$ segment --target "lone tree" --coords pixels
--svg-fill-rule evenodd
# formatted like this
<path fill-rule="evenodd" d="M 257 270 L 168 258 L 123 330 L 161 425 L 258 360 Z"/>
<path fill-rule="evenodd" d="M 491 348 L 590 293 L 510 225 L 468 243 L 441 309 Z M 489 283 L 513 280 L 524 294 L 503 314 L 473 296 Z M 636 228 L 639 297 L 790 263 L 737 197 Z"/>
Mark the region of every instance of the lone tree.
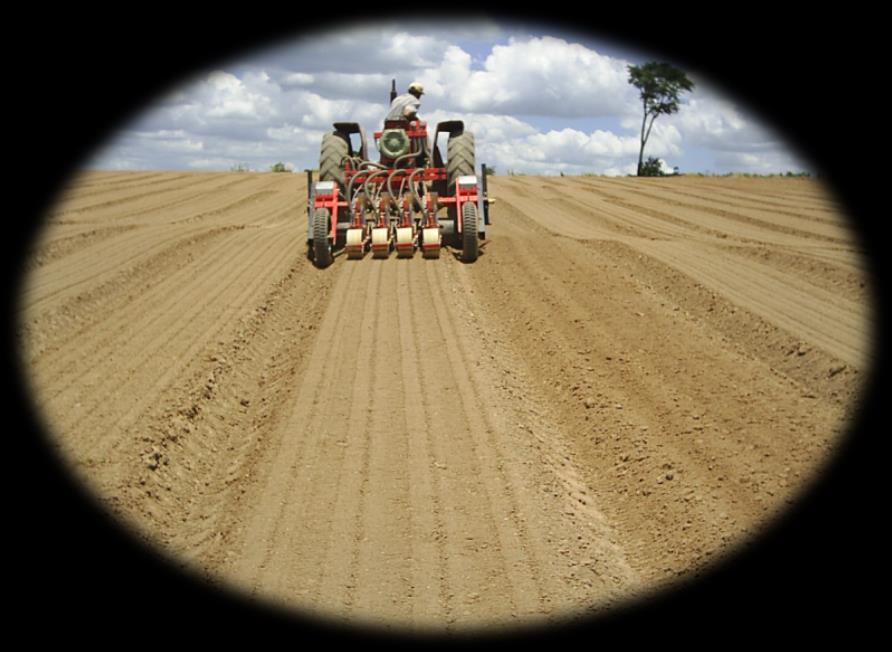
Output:
<path fill-rule="evenodd" d="M 695 85 L 682 71 L 667 63 L 650 62 L 640 66 L 634 65 L 627 66 L 629 73 L 629 82 L 639 89 L 644 111 L 641 133 L 641 144 L 637 172 L 638 176 L 642 176 L 643 158 L 644 149 L 657 115 L 677 113 L 679 106 L 679 96 L 682 91 L 691 91 Z"/>

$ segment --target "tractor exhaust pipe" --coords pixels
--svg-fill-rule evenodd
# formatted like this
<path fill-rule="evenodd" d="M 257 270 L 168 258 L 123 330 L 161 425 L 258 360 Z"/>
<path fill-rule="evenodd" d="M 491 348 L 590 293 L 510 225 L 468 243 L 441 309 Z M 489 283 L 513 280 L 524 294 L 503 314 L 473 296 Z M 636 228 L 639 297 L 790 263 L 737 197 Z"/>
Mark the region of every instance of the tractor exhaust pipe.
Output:
<path fill-rule="evenodd" d="M 390 103 L 392 103 L 397 96 L 396 83 L 394 78 L 392 81 L 392 85 L 390 93 Z"/>

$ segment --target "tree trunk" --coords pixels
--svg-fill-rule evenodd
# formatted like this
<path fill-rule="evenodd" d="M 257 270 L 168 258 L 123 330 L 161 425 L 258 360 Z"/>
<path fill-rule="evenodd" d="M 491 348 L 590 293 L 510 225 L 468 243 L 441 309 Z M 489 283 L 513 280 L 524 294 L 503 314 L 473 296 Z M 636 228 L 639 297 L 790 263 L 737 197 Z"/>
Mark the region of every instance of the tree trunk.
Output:
<path fill-rule="evenodd" d="M 645 126 L 647 122 L 647 113 L 645 113 L 644 119 L 642 125 L 641 147 L 639 152 L 638 169 L 637 176 L 641 176 L 643 163 L 643 152 L 647 141 L 651 132 L 653 125 L 658 113 L 654 113 L 651 118 L 651 120 L 645 131 Z"/>
<path fill-rule="evenodd" d="M 658 114 L 654 113 L 652 116 L 650 124 L 647 129 L 646 133 L 644 137 L 644 142 L 646 143 L 649 138 L 654 122 Z"/>
<path fill-rule="evenodd" d="M 641 143 L 639 153 L 637 172 L 637 176 L 641 176 L 643 161 L 643 153 L 646 139 L 645 134 L 645 128 L 647 117 L 647 105 L 646 100 L 643 102 L 644 114 L 642 124 L 640 141 Z"/>

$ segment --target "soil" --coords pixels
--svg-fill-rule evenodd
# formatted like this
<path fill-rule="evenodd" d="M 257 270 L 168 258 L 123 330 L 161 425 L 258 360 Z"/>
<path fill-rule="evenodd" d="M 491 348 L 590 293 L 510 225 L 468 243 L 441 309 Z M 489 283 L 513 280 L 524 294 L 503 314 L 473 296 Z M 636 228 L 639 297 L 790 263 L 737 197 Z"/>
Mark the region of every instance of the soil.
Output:
<path fill-rule="evenodd" d="M 243 173 L 89 172 L 74 179 L 34 246 L 20 300 L 21 353 L 34 402 L 49 425 L 49 442 L 110 512 L 166 556 L 246 595 L 337 621 L 421 630 L 554 622 L 604 612 L 696 574 L 745 545 L 803 495 L 842 441 L 872 361 L 871 287 L 858 242 L 838 204 L 818 182 L 811 179 L 491 177 L 492 221 L 479 260 L 465 265 L 449 250 L 438 260 L 345 260 L 318 270 L 307 260 L 304 175 Z"/>

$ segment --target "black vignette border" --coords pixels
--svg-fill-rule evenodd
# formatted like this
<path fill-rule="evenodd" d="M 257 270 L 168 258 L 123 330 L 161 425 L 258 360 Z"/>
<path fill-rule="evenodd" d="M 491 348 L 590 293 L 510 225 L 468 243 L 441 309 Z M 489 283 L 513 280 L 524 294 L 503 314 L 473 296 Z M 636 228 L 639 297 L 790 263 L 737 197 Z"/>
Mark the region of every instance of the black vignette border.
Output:
<path fill-rule="evenodd" d="M 884 125 L 871 108 L 879 87 L 875 74 L 882 60 L 872 49 L 880 26 L 854 9 L 823 10 L 816 7 L 745 7 L 732 17 L 723 11 L 665 4 L 659 7 L 549 6 L 523 9 L 452 3 L 447 7 L 405 7 L 384 12 L 367 4 L 225 9 L 194 13 L 54 8 L 52 21 L 29 8 L 20 11 L 28 47 L 11 67 L 14 93 L 12 153 L 18 208 L 7 222 L 4 285 L 8 413 L 13 423 L 22 495 L 13 499 L 16 539 L 29 573 L 15 586 L 24 623 L 113 640 L 122 632 L 150 632 L 155 625 L 195 640 L 209 641 L 246 633 L 275 640 L 279 634 L 299 631 L 306 637 L 356 639 L 359 633 L 338 631 L 248 608 L 220 594 L 193 585 L 136 546 L 98 515 L 47 453 L 18 371 L 13 342 L 15 291 L 27 245 L 61 185 L 93 149 L 153 97 L 196 69 L 290 36 L 332 26 L 348 17 L 351 22 L 389 18 L 485 17 L 555 25 L 602 36 L 697 67 L 732 97 L 743 98 L 789 139 L 794 148 L 815 165 L 848 210 L 868 251 L 871 271 L 877 286 L 877 359 L 860 418 L 843 453 L 802 506 L 750 552 L 692 588 L 648 602 L 615 619 L 540 634 L 545 638 L 584 637 L 588 640 L 700 639 L 720 632 L 738 639 L 784 636 L 801 640 L 831 630 L 866 637 L 876 606 L 866 594 L 879 563 L 878 485 L 871 462 L 883 417 L 879 404 L 886 384 L 887 352 L 882 342 L 888 306 L 882 216 L 880 161 Z"/>

